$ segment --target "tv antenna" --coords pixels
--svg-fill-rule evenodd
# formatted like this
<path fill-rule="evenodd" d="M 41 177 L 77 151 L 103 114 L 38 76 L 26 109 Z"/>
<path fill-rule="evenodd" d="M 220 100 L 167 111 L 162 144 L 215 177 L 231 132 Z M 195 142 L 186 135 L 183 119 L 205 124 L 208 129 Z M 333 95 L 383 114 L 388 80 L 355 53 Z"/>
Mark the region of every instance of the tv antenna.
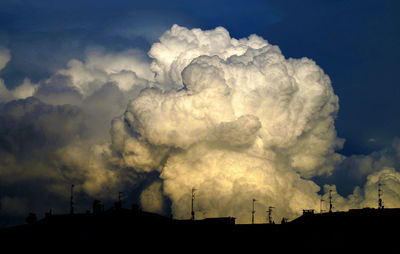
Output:
<path fill-rule="evenodd" d="M 196 189 L 194 188 L 192 188 L 191 208 L 191 220 L 195 220 L 194 204 L 195 197 L 195 193 Z"/>
<path fill-rule="evenodd" d="M 323 196 L 321 196 L 320 201 L 320 213 L 321 213 L 325 210 L 322 209 L 322 205 L 325 200 L 324 201 Z"/>
<path fill-rule="evenodd" d="M 257 200 L 253 198 L 252 201 L 252 224 L 254 224 L 254 220 L 255 208 L 255 203 Z"/>
<path fill-rule="evenodd" d="M 71 185 L 71 189 L 70 204 L 70 213 L 71 215 L 74 214 L 74 207 L 73 194 L 74 184 Z"/>
<path fill-rule="evenodd" d="M 332 200 L 332 190 L 329 190 L 329 213 L 332 213 L 332 207 L 333 209 Z"/>
<path fill-rule="evenodd" d="M 122 198 L 123 192 L 119 191 L 118 194 L 118 200 L 119 201 L 115 202 L 114 207 L 117 211 L 118 210 L 122 209 Z"/>
<path fill-rule="evenodd" d="M 380 183 L 378 183 L 378 209 L 384 209 L 382 198 L 382 190 L 381 188 L 382 184 Z"/>
<path fill-rule="evenodd" d="M 272 217 L 272 209 L 276 207 L 269 206 L 267 213 L 268 211 L 268 220 L 269 224 L 273 224 Z"/>

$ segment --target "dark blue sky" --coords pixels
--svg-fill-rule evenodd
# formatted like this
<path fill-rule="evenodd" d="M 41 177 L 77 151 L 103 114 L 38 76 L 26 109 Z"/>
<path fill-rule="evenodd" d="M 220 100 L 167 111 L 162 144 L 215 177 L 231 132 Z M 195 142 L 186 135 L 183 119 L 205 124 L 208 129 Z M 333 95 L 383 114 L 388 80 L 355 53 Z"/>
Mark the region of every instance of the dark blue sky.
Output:
<path fill-rule="evenodd" d="M 85 50 L 88 46 L 101 46 L 114 51 L 137 47 L 147 51 L 152 43 L 167 29 L 175 23 L 191 28 L 211 29 L 220 26 L 227 28 L 232 37 L 239 38 L 255 33 L 280 47 L 285 56 L 297 58 L 305 56 L 316 61 L 330 77 L 333 83 L 333 87 L 340 100 L 340 109 L 336 124 L 338 136 L 347 139 L 342 154 L 365 154 L 382 148 L 390 144 L 395 136 L 399 136 L 400 124 L 400 91 L 397 72 L 400 68 L 400 34 L 399 1 L 365 0 L 294 0 L 280 1 L 276 0 L 254 1 L 159 1 L 155 0 L 141 1 L 102 1 L 0 0 L 0 45 L 11 50 L 12 60 L 0 74 L 10 88 L 16 86 L 26 77 L 36 81 L 49 76 L 55 71 L 65 66 L 71 58 L 83 59 Z"/>

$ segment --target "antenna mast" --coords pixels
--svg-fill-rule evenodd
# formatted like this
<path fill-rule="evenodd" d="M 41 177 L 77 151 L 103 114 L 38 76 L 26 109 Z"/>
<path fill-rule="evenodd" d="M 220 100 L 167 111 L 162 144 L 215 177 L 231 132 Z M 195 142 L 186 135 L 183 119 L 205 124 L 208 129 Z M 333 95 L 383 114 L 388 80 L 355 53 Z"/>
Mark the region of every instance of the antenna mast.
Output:
<path fill-rule="evenodd" d="M 74 214 L 74 205 L 73 196 L 73 192 L 74 184 L 71 185 L 71 189 L 70 204 L 70 213 L 71 215 Z"/>
<path fill-rule="evenodd" d="M 268 220 L 269 224 L 273 224 L 272 217 L 272 209 L 276 207 L 269 206 L 267 213 L 268 211 Z"/>
<path fill-rule="evenodd" d="M 332 207 L 333 209 L 332 200 L 332 190 L 329 190 L 329 213 L 332 213 Z"/>
<path fill-rule="evenodd" d="M 118 202 L 115 203 L 115 208 L 118 210 L 122 208 L 122 196 L 123 192 L 119 191 L 118 194 Z"/>
<path fill-rule="evenodd" d="M 195 193 L 196 189 L 194 188 L 192 188 L 192 192 L 191 205 L 191 220 L 195 220 L 194 204 L 195 197 Z"/>
<path fill-rule="evenodd" d="M 254 224 L 254 218 L 255 210 L 255 206 L 254 205 L 257 200 L 253 198 L 252 203 L 252 224 Z"/>
<path fill-rule="evenodd" d="M 322 207 L 323 200 L 324 201 L 325 201 L 321 195 L 320 204 L 320 213 L 322 213 L 323 212 Z"/>
<path fill-rule="evenodd" d="M 378 209 L 382 209 L 384 208 L 382 198 L 381 199 L 382 195 L 382 190 L 381 188 L 382 184 L 380 183 L 378 183 Z"/>

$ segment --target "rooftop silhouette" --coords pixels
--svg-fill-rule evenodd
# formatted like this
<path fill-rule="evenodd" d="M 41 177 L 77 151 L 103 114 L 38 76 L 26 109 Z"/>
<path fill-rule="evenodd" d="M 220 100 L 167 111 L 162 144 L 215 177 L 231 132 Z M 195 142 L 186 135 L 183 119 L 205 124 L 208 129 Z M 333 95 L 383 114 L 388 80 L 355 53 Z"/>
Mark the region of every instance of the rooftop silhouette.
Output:
<path fill-rule="evenodd" d="M 315 213 L 314 210 L 303 210 L 303 215 L 289 222 L 284 218 L 281 224 L 270 223 L 262 224 L 235 224 L 235 218 L 230 217 L 210 218 L 199 220 L 191 218 L 187 220 L 177 220 L 157 214 L 143 211 L 135 204 L 129 209 L 123 208 L 120 199 L 111 209 L 105 210 L 100 201 L 96 200 L 93 203 L 93 211 L 85 213 L 55 214 L 49 211 L 43 219 L 37 221 L 36 214 L 30 213 L 27 219 L 27 224 L 6 228 L 0 230 L 0 239 L 7 243 L 15 242 L 34 243 L 44 242 L 62 244 L 83 244 L 88 245 L 102 243 L 124 243 L 129 242 L 137 246 L 159 244 L 167 246 L 171 244 L 188 244 L 197 241 L 210 246 L 214 245 L 223 248 L 233 248 L 233 244 L 237 246 L 244 246 L 251 243 L 258 244 L 267 243 L 274 249 L 289 249 L 296 248 L 307 249 L 312 246 L 323 247 L 328 241 L 332 242 L 331 249 L 339 250 L 348 247 L 362 249 L 365 243 L 381 248 L 381 241 L 386 244 L 395 243 L 396 231 L 400 225 L 400 209 L 375 209 L 371 208 L 359 209 L 352 209 L 346 212 Z"/>

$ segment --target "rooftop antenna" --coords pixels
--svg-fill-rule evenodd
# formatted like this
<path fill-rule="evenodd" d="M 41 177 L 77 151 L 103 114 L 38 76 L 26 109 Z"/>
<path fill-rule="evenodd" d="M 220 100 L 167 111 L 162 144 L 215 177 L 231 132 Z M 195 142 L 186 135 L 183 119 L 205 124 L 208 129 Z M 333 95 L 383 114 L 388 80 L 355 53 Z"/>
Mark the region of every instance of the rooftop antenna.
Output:
<path fill-rule="evenodd" d="M 254 218 L 255 210 L 255 206 L 254 205 L 257 200 L 253 198 L 252 201 L 252 224 L 254 224 Z"/>
<path fill-rule="evenodd" d="M 194 204 L 195 197 L 195 193 L 196 189 L 194 188 L 192 188 L 192 192 L 191 205 L 191 220 L 195 220 Z"/>
<path fill-rule="evenodd" d="M 329 213 L 332 213 L 332 207 L 333 209 L 332 200 L 332 190 L 329 190 Z"/>
<path fill-rule="evenodd" d="M 115 208 L 117 209 L 121 209 L 122 207 L 122 198 L 123 192 L 119 191 L 118 194 L 118 202 L 115 203 Z"/>
<path fill-rule="evenodd" d="M 380 183 L 378 183 L 378 209 L 384 209 L 383 202 L 381 196 L 382 198 L 382 190 L 381 188 L 382 184 Z"/>
<path fill-rule="evenodd" d="M 324 201 L 323 196 L 321 196 L 320 203 L 320 212 L 321 214 L 324 210 L 322 208 L 322 204 L 325 200 Z"/>
<path fill-rule="evenodd" d="M 74 214 L 74 205 L 73 196 L 73 192 L 74 184 L 71 185 L 71 189 L 70 204 L 70 213 L 71 215 Z"/>
<path fill-rule="evenodd" d="M 269 224 L 273 224 L 272 217 L 272 209 L 276 207 L 269 206 L 267 213 L 268 211 L 268 220 Z"/>

